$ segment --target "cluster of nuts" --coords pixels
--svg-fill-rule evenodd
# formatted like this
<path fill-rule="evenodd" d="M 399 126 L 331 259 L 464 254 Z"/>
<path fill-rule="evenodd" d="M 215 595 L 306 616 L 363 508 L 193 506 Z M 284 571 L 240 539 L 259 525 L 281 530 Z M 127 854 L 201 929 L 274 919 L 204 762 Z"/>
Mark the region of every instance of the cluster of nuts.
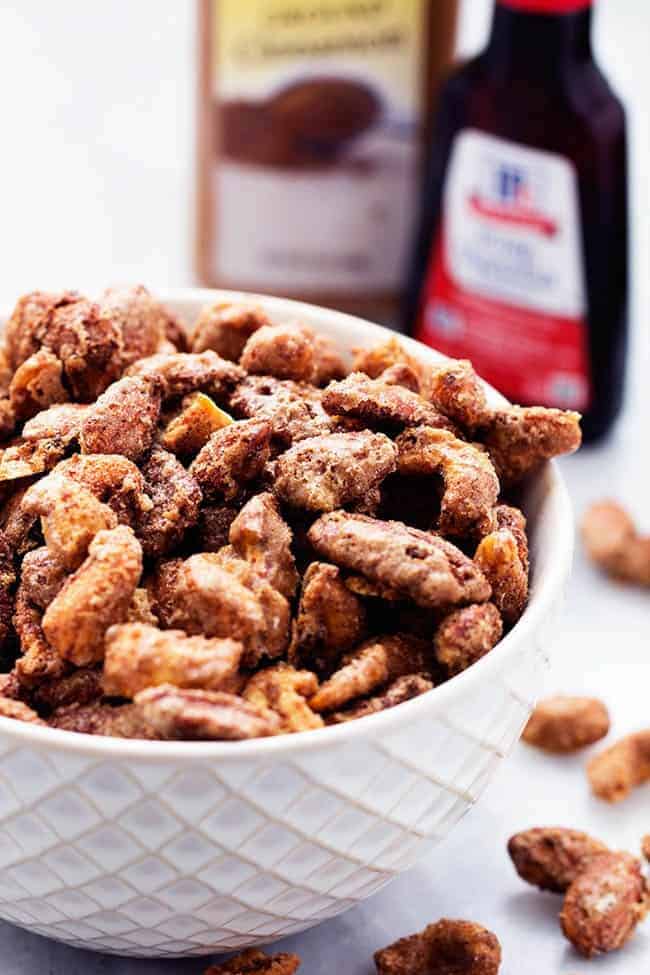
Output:
<path fill-rule="evenodd" d="M 300 323 L 272 323 L 262 308 L 219 303 L 204 310 L 189 332 L 142 287 L 107 292 L 95 303 L 74 292 L 29 294 L 20 299 L 6 327 L 0 371 L 0 649 L 7 665 L 0 681 L 0 714 L 75 732 L 167 739 L 241 739 L 314 729 L 374 713 L 425 692 L 488 653 L 523 612 L 528 595 L 528 556 L 525 517 L 511 502 L 513 488 L 547 458 L 576 449 L 580 441 L 578 414 L 540 408 L 491 409 L 470 363 L 450 361 L 436 369 L 423 366 L 395 340 L 357 353 L 351 372 L 331 340 Z"/>

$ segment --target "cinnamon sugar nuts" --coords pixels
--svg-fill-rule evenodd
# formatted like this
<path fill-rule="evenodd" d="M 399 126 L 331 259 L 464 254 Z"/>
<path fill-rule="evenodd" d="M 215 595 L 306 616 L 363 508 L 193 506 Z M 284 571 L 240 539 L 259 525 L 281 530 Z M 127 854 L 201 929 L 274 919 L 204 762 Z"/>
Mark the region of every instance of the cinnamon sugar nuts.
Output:
<path fill-rule="evenodd" d="M 372 715 L 423 694 L 489 653 L 526 608 L 529 572 L 526 521 L 509 491 L 547 459 L 579 447 L 578 415 L 539 408 L 491 408 L 469 362 L 429 367 L 404 351 L 396 337 L 374 349 L 358 350 L 352 372 L 332 340 L 299 321 L 272 321 L 261 307 L 222 303 L 206 309 L 188 331 L 141 285 L 88 300 L 75 292 L 33 293 L 20 299 L 6 327 L 0 401 L 0 650 L 7 669 L 0 682 L 1 715 L 83 733 L 147 738 L 236 740 L 312 730 Z M 473 941 L 494 952 L 490 940 L 470 930 L 434 928 L 422 943 L 430 954 Z M 292 973 L 294 962 L 247 953 L 228 971 Z"/>

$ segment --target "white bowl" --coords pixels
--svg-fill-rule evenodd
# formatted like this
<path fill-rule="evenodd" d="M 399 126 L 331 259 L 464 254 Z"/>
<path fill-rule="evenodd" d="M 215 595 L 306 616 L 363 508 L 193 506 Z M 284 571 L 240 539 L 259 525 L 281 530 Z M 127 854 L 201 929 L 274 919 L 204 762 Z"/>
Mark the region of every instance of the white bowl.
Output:
<path fill-rule="evenodd" d="M 440 841 L 478 799 L 496 769 L 517 740 L 534 703 L 545 659 L 545 647 L 570 569 L 573 533 L 570 505 L 559 471 L 551 463 L 534 478 L 524 502 L 530 525 L 533 570 L 530 603 L 520 621 L 489 655 L 444 685 L 399 707 L 352 723 L 284 737 L 232 743 L 131 741 L 79 735 L 0 718 L 0 916 L 32 931 L 79 947 L 132 956 L 198 955 L 263 944 L 310 927 L 355 905 L 417 862 L 430 847 Z M 186 289 L 161 296 L 173 310 L 190 322 L 205 303 L 221 298 L 255 298 L 275 320 L 297 317 L 334 337 L 344 349 L 374 345 L 392 332 L 341 313 L 281 299 Z M 442 357 L 428 348 L 404 338 L 409 351 L 433 363 Z"/>

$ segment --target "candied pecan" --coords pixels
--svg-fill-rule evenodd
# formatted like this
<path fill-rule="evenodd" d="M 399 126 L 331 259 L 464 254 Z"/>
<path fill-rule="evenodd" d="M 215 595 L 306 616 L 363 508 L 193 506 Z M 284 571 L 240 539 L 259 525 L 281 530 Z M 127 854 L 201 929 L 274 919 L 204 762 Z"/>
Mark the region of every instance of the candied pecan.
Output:
<path fill-rule="evenodd" d="M 604 501 L 592 505 L 585 514 L 582 524 L 582 536 L 584 545 L 588 555 L 595 564 L 611 576 L 619 580 L 643 586 L 650 586 L 650 537 L 638 534 L 633 521 L 626 511 L 615 501 Z"/>
<path fill-rule="evenodd" d="M 429 397 L 432 403 L 462 429 L 471 433 L 490 422 L 492 412 L 488 406 L 483 385 L 468 360 L 456 360 L 452 359 L 431 370 Z"/>
<path fill-rule="evenodd" d="M 208 350 L 213 350 L 225 359 L 235 362 L 239 360 L 247 340 L 257 329 L 270 324 L 268 317 L 261 307 L 221 301 L 203 308 L 193 327 L 190 337 L 191 350 L 196 353 Z"/>
<path fill-rule="evenodd" d="M 604 852 L 590 859 L 572 882 L 565 896 L 560 918 L 563 933 L 581 955 L 589 958 L 599 954 L 619 949 L 632 937 L 639 922 L 646 916 L 648 909 L 648 895 L 639 860 L 626 853 L 614 852 Z"/>
<path fill-rule="evenodd" d="M 87 404 L 69 403 L 61 403 L 43 410 L 35 415 L 24 424 L 22 431 L 23 440 L 33 440 L 52 439 L 60 442 L 66 446 L 74 441 L 78 441 L 80 436 L 82 421 L 89 408 Z"/>
<path fill-rule="evenodd" d="M 229 542 L 229 530 L 240 509 L 235 505 L 218 504 L 202 506 L 199 513 L 197 532 L 198 550 L 205 552 L 217 552 Z"/>
<path fill-rule="evenodd" d="M 197 522 L 202 495 L 199 486 L 193 477 L 172 454 L 156 446 L 141 468 L 145 481 L 147 493 L 153 503 L 150 509 L 142 513 L 137 523 L 136 532 L 141 542 L 144 554 L 150 557 L 159 558 L 181 543 L 186 532 Z"/>
<path fill-rule="evenodd" d="M 306 667 L 320 674 L 330 672 L 335 667 L 343 652 L 350 649 L 361 641 L 366 631 L 366 610 L 361 600 L 342 581 L 340 569 L 333 565 L 314 561 L 308 567 L 303 577 L 300 598 L 296 617 L 293 623 L 291 642 L 288 653 L 288 659 L 295 667 Z"/>
<path fill-rule="evenodd" d="M 645 729 L 626 736 L 592 758 L 587 765 L 587 772 L 592 790 L 596 796 L 610 803 L 615 803 L 623 800 L 638 786 L 650 781 L 650 729 Z"/>
<path fill-rule="evenodd" d="M 122 351 L 121 355 L 123 367 L 156 352 L 171 327 L 173 335 L 177 326 L 169 312 L 157 301 L 142 284 L 126 288 L 110 288 L 105 290 L 99 301 L 102 314 L 116 325 L 122 338 Z"/>
<path fill-rule="evenodd" d="M 347 575 L 344 581 L 345 586 L 349 591 L 364 598 L 379 599 L 389 602 L 402 602 L 405 598 L 403 594 L 395 589 L 377 582 L 372 581 L 361 575 Z"/>
<path fill-rule="evenodd" d="M 12 378 L 9 391 L 11 405 L 15 418 L 19 421 L 27 419 L 52 405 L 65 402 L 69 397 L 62 383 L 63 368 L 61 362 L 53 353 L 43 348 L 34 353 L 18 367 Z"/>
<path fill-rule="evenodd" d="M 65 455 L 65 446 L 56 438 L 26 441 L 9 446 L 0 454 L 0 482 L 9 481 L 25 478 L 52 470 Z"/>
<path fill-rule="evenodd" d="M 575 751 L 592 744 L 606 736 L 610 727 L 609 715 L 606 707 L 600 700 L 583 697 L 555 696 L 541 701 L 534 710 L 523 732 L 523 740 L 532 745 L 552 753 L 567 753 Z"/>
<path fill-rule="evenodd" d="M 197 391 L 202 391 L 218 401 L 226 399 L 236 386 L 244 377 L 244 372 L 240 367 L 223 359 L 213 351 L 208 350 L 201 353 L 159 353 L 142 359 L 132 364 L 127 371 L 127 375 L 143 377 L 162 381 L 163 399 L 180 398 Z"/>
<path fill-rule="evenodd" d="M 482 435 L 502 485 L 509 486 L 518 482 L 545 461 L 562 454 L 572 453 L 578 449 L 581 443 L 580 415 L 574 412 L 540 407 L 526 407 L 512 406 L 494 412 Z"/>
<path fill-rule="evenodd" d="M 266 420 L 247 420 L 231 424 L 214 433 L 193 461 L 189 469 L 206 498 L 223 498 L 229 502 L 241 494 L 242 487 L 259 476 L 269 458 L 271 427 Z"/>
<path fill-rule="evenodd" d="M 495 935 L 479 924 L 467 921 L 443 919 L 425 928 L 422 932 L 403 938 L 375 953 L 374 958 L 378 975 L 497 975 L 501 961 L 501 947 Z"/>
<path fill-rule="evenodd" d="M 387 341 L 368 349 L 356 349 L 351 371 L 363 373 L 373 379 L 381 378 L 385 382 L 389 381 L 387 374 L 389 370 L 404 367 L 417 379 L 417 387 L 414 392 L 427 391 L 427 370 L 416 358 L 408 353 L 396 337 L 391 337 Z"/>
<path fill-rule="evenodd" d="M 400 677 L 425 671 L 429 663 L 429 647 L 425 642 L 406 634 L 389 636 L 381 636 L 367 640 L 342 659 L 340 668 L 326 681 L 309 701 L 310 706 L 314 711 L 323 712 L 337 709 L 357 698 L 368 694 L 374 690 Z"/>
<path fill-rule="evenodd" d="M 494 528 L 494 509 L 499 493 L 499 482 L 489 457 L 485 452 L 473 445 L 459 439 L 448 431 L 425 427 L 405 430 L 397 439 L 399 472 L 406 475 L 431 475 L 437 473 L 441 474 L 444 484 L 444 492 L 441 499 L 439 526 L 441 532 L 446 535 L 462 535 L 474 532 L 484 534 Z"/>
<path fill-rule="evenodd" d="M 104 635 L 109 626 L 125 619 L 142 571 L 142 549 L 129 527 L 119 526 L 110 530 L 99 532 L 90 544 L 87 558 L 70 578 L 45 612 L 42 625 L 47 640 L 62 658 L 80 666 L 102 660 L 104 651 Z"/>
<path fill-rule="evenodd" d="M 70 704 L 57 709 L 50 717 L 47 723 L 50 727 L 78 733 L 122 738 L 153 739 L 159 737 L 143 718 L 141 711 L 136 705 L 131 703 L 117 706 L 107 704 L 95 703 L 87 705 Z"/>
<path fill-rule="evenodd" d="M 317 553 L 343 567 L 362 574 L 371 580 L 402 592 L 420 606 L 433 608 L 485 601 L 490 597 L 490 586 L 478 567 L 451 543 L 435 535 L 412 528 L 400 522 L 384 522 L 360 515 L 335 512 L 320 517 L 309 530 L 308 536 Z"/>
<path fill-rule="evenodd" d="M 316 511 L 332 511 L 346 504 L 361 501 L 378 487 L 385 477 L 396 469 L 397 452 L 394 444 L 383 433 L 362 432 L 336 433 L 302 440 L 278 458 L 276 463 L 274 489 L 283 501 L 295 507 Z"/>
<path fill-rule="evenodd" d="M 271 955 L 257 949 L 250 948 L 224 962 L 209 967 L 202 975 L 294 975 L 301 963 L 300 958 L 294 954 L 282 953 Z"/>
<path fill-rule="evenodd" d="M 21 567 L 20 590 L 26 601 L 41 610 L 45 610 L 61 589 L 67 577 L 67 572 L 65 567 L 51 552 L 48 547 L 43 546 L 25 554 Z"/>
<path fill-rule="evenodd" d="M 492 598 L 506 623 L 513 624 L 519 619 L 527 603 L 528 597 L 528 551 L 524 527 L 516 527 L 525 523 L 523 515 L 515 509 L 509 508 L 504 512 L 505 505 L 496 509 L 497 529 L 484 537 L 477 548 L 474 557 L 474 561 L 488 581 L 492 589 Z"/>
<path fill-rule="evenodd" d="M 52 712 L 59 708 L 74 704 L 81 706 L 97 701 L 103 696 L 103 676 L 100 670 L 89 667 L 85 668 L 76 668 L 71 672 L 58 677 L 40 681 L 29 689 L 29 698 L 41 711 Z"/>
<path fill-rule="evenodd" d="M 160 391 L 156 382 L 136 377 L 125 377 L 112 384 L 88 410 L 82 422 L 80 443 L 82 454 L 121 454 L 136 463 L 152 446 L 156 432 L 161 402 Z"/>
<path fill-rule="evenodd" d="M 42 336 L 46 333 L 49 321 L 55 309 L 78 302 L 82 298 L 77 292 L 69 291 L 50 293 L 35 291 L 22 296 L 18 301 L 4 331 L 6 355 L 8 362 L 12 369 L 16 369 L 33 354 L 39 350 L 42 344 Z"/>
<path fill-rule="evenodd" d="M 232 418 L 222 410 L 206 394 L 198 392 L 184 398 L 181 410 L 167 425 L 161 437 L 161 445 L 176 455 L 188 457 L 196 455 L 207 442 L 212 434 L 233 422 Z"/>
<path fill-rule="evenodd" d="M 53 474 L 36 484 L 23 498 L 24 510 L 41 516 L 43 536 L 52 556 L 68 570 L 77 569 L 86 556 L 90 542 L 100 530 L 114 528 L 118 518 L 110 507 L 97 499 L 89 490 L 66 477 Z"/>
<path fill-rule="evenodd" d="M 431 679 L 419 674 L 411 674 L 396 679 L 382 692 L 375 696 L 363 699 L 357 703 L 353 703 L 343 710 L 328 715 L 327 724 L 336 724 L 354 720 L 389 709 L 414 698 L 432 689 L 434 685 Z"/>
<path fill-rule="evenodd" d="M 274 442 L 280 447 L 286 447 L 295 441 L 331 432 L 334 420 L 323 409 L 323 392 L 313 386 L 288 380 L 280 380 L 264 376 L 250 376 L 239 384 L 230 401 L 230 405 L 235 415 L 269 421 Z"/>
<path fill-rule="evenodd" d="M 36 712 L 26 704 L 20 701 L 0 696 L 0 717 L 12 719 L 34 724 L 43 725 L 45 724 Z"/>
<path fill-rule="evenodd" d="M 324 723 L 321 717 L 312 710 L 307 702 L 318 690 L 318 680 L 315 674 L 307 670 L 297 670 L 292 666 L 283 662 L 258 672 L 252 677 L 245 686 L 242 696 L 248 701 L 258 707 L 272 710 L 279 716 L 281 732 L 291 733 L 323 727 Z"/>
<path fill-rule="evenodd" d="M 42 611 L 29 603 L 24 593 L 19 590 L 17 594 L 13 623 L 21 645 L 22 654 L 16 662 L 16 675 L 21 685 L 30 688 L 39 684 L 46 679 L 58 678 L 64 675 L 69 669 L 68 665 L 49 644 L 42 629 Z"/>
<path fill-rule="evenodd" d="M 434 636 L 434 648 L 436 659 L 445 669 L 449 676 L 453 676 L 461 672 L 489 652 L 500 640 L 503 628 L 500 614 L 494 603 L 484 603 L 469 606 L 453 611 L 442 620 Z"/>
<path fill-rule="evenodd" d="M 119 330 L 111 320 L 103 315 L 98 305 L 85 299 L 80 298 L 72 302 L 60 305 L 53 310 L 41 331 L 41 343 L 59 358 L 63 366 L 64 381 L 71 394 L 71 398 L 83 402 L 93 402 L 122 372 L 122 338 Z"/>
<path fill-rule="evenodd" d="M 280 720 L 274 712 L 260 708 L 237 696 L 226 692 L 194 689 L 180 689 L 172 685 L 166 684 L 140 691 L 136 696 L 135 703 L 146 724 L 152 727 L 163 739 L 238 740 L 274 735 L 280 731 Z"/>
<path fill-rule="evenodd" d="M 519 876 L 528 883 L 541 889 L 557 893 L 564 893 L 590 860 L 595 856 L 608 852 L 607 845 L 581 831 L 559 827 L 538 827 L 523 831 L 512 836 L 508 843 L 508 853 Z"/>
<path fill-rule="evenodd" d="M 144 477 L 136 465 L 121 454 L 104 455 L 76 455 L 60 463 L 56 468 L 55 473 L 69 478 L 89 489 L 97 499 L 105 503 L 115 512 L 119 523 L 134 527 L 137 523 L 142 513 L 150 510 L 152 503 L 146 492 Z"/>
<path fill-rule="evenodd" d="M 315 378 L 316 370 L 313 342 L 308 331 L 292 323 L 276 325 L 264 325 L 250 335 L 243 350 L 240 361 L 243 368 L 250 374 L 269 375 L 281 380 L 285 379 L 310 382 Z"/>
<path fill-rule="evenodd" d="M 277 503 L 270 493 L 263 493 L 253 497 L 243 507 L 230 526 L 229 539 L 236 554 L 251 565 L 255 572 L 287 598 L 292 598 L 297 588 L 298 576 L 291 548 L 292 534 L 288 526 L 279 514 Z"/>
<path fill-rule="evenodd" d="M 356 372 L 349 375 L 339 382 L 332 382 L 325 390 L 323 396 L 323 406 L 329 413 L 362 420 L 369 426 L 386 426 L 390 428 L 422 425 L 441 428 L 454 431 L 452 423 L 431 404 L 421 396 L 402 386 L 389 384 L 379 379 L 370 379 L 363 373 Z"/>
<path fill-rule="evenodd" d="M 201 636 L 188 636 L 180 630 L 160 630 L 155 627 L 137 623 L 126 623 L 113 626 L 107 631 L 104 669 L 105 691 L 107 695 L 131 698 L 147 687 L 168 683 L 178 686 L 214 690 L 229 689 L 229 682 L 237 673 L 242 653 L 242 644 L 230 639 L 208 638 Z"/>

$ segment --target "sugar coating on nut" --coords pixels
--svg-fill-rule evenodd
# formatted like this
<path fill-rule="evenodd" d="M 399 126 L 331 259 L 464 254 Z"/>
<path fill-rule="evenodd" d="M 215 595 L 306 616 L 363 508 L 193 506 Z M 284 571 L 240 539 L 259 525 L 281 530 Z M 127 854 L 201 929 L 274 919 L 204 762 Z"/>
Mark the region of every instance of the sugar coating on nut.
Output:
<path fill-rule="evenodd" d="M 286 449 L 292 442 L 331 432 L 334 422 L 323 407 L 323 392 L 313 386 L 288 380 L 278 380 L 273 377 L 250 376 L 240 383 L 230 399 L 230 407 L 236 416 L 268 421 L 274 442 Z"/>
<path fill-rule="evenodd" d="M 650 586 L 650 536 L 644 536 L 639 534 L 631 517 L 616 501 L 602 501 L 591 506 L 585 514 L 581 527 L 583 542 L 588 555 L 595 564 L 612 577 L 621 581 L 643 586 Z"/>
<path fill-rule="evenodd" d="M 306 667 L 318 673 L 322 673 L 333 670 L 344 652 L 361 642 L 366 631 L 367 615 L 363 602 L 345 585 L 339 567 L 319 562 L 312 562 L 304 573 L 298 608 L 294 620 L 288 656 L 290 663 L 297 667 Z"/>
<path fill-rule="evenodd" d="M 1 452 L 0 457 L 0 482 L 9 482 L 31 477 L 52 470 L 61 460 L 65 453 L 65 446 L 56 438 L 26 441 L 12 445 Z"/>
<path fill-rule="evenodd" d="M 161 445 L 173 453 L 182 457 L 194 457 L 207 442 L 213 433 L 233 422 L 232 417 L 217 406 L 211 398 L 204 393 L 196 392 L 184 398 L 180 412 L 169 421 L 161 437 Z"/>
<path fill-rule="evenodd" d="M 637 787 L 650 781 L 650 729 L 645 729 L 624 737 L 603 751 L 591 758 L 587 766 L 587 773 L 592 790 L 597 797 L 611 803 L 621 802 Z"/>
<path fill-rule="evenodd" d="M 299 579 L 293 554 L 291 549 L 292 532 L 280 515 L 275 498 L 269 493 L 263 493 L 255 496 L 246 503 L 231 523 L 229 530 L 229 540 L 235 552 L 240 558 L 249 563 L 256 573 L 285 597 L 292 598 L 296 591 Z"/>
<path fill-rule="evenodd" d="M 479 924 L 469 921 L 442 919 L 421 932 L 399 940 L 393 944 L 375 953 L 374 959 L 378 975 L 497 975 L 501 961 L 501 947 L 495 935 Z"/>
<path fill-rule="evenodd" d="M 259 477 L 270 456 L 271 427 L 266 420 L 250 420 L 233 423 L 215 432 L 195 458 L 189 469 L 206 498 L 230 501 L 240 495 L 244 486 Z"/>
<path fill-rule="evenodd" d="M 496 529 L 485 536 L 480 543 L 474 555 L 474 560 L 491 586 L 493 600 L 506 623 L 513 624 L 519 619 L 528 601 L 529 568 L 527 539 L 525 529 L 525 518 L 520 510 L 504 505 L 499 505 L 495 510 L 497 525 Z"/>
<path fill-rule="evenodd" d="M 527 724 L 522 736 L 527 743 L 552 753 L 567 753 L 575 751 L 592 744 L 606 736 L 610 727 L 609 715 L 606 706 L 599 699 L 558 695 L 541 701 L 536 707 Z"/>
<path fill-rule="evenodd" d="M 280 719 L 282 731 L 292 733 L 322 727 L 324 723 L 321 717 L 313 711 L 308 702 L 318 689 L 318 680 L 315 674 L 306 670 L 298 670 L 286 663 L 280 663 L 256 673 L 248 682 L 243 692 L 243 697 L 251 703 L 259 707 L 269 709 L 276 713 Z"/>
<path fill-rule="evenodd" d="M 219 402 L 225 400 L 235 387 L 244 377 L 244 372 L 236 365 L 221 358 L 217 353 L 208 350 L 201 353 L 159 353 L 139 360 L 129 367 L 127 375 L 153 379 L 162 383 L 163 399 L 180 398 L 194 392 L 202 391 Z"/>
<path fill-rule="evenodd" d="M 59 403 L 35 414 L 24 425 L 22 429 L 22 437 L 27 440 L 56 439 L 66 445 L 79 440 L 82 422 L 90 407 L 86 404 L 68 403 Z"/>
<path fill-rule="evenodd" d="M 82 454 L 121 454 L 136 463 L 150 449 L 154 441 L 161 404 L 160 387 L 158 383 L 137 377 L 126 377 L 114 383 L 90 406 L 82 421 L 80 441 Z"/>
<path fill-rule="evenodd" d="M 462 429 L 472 433 L 489 423 L 492 412 L 488 406 L 484 388 L 469 361 L 452 359 L 440 366 L 431 370 L 429 385 L 429 397 L 434 405 Z"/>
<path fill-rule="evenodd" d="M 329 413 L 362 420 L 371 427 L 388 428 L 415 426 L 426 426 L 437 427 L 454 431 L 452 423 L 421 396 L 404 387 L 383 382 L 381 378 L 374 380 L 362 373 L 353 373 L 338 382 L 332 382 L 326 389 L 323 396 L 323 406 Z"/>
<path fill-rule="evenodd" d="M 434 638 L 434 650 L 437 661 L 442 665 L 450 676 L 458 674 L 489 652 L 500 640 L 503 628 L 500 614 L 493 602 L 467 606 L 456 610 L 446 616 L 436 631 Z"/>
<path fill-rule="evenodd" d="M 385 342 L 367 349 L 356 349 L 351 372 L 364 373 L 373 380 L 381 377 L 384 382 L 394 382 L 397 370 L 406 369 L 410 375 L 415 377 L 417 385 L 413 392 L 421 392 L 426 395 L 428 371 L 416 358 L 408 353 L 397 338 L 391 337 Z"/>
<path fill-rule="evenodd" d="M 241 356 L 240 363 L 249 374 L 269 375 L 279 379 L 312 382 L 316 372 L 314 349 L 310 333 L 299 326 L 290 323 L 279 325 L 264 325 L 253 333 L 247 341 Z"/>
<path fill-rule="evenodd" d="M 430 678 L 419 674 L 413 674 L 397 678 L 382 692 L 374 696 L 364 698 L 342 710 L 327 715 L 327 724 L 338 724 L 372 715 L 391 708 L 414 698 L 432 689 L 434 685 Z"/>
<path fill-rule="evenodd" d="M 10 400 L 14 415 L 19 421 L 28 419 L 41 411 L 55 404 L 64 403 L 68 398 L 68 394 L 63 384 L 63 366 L 59 359 L 51 352 L 46 349 L 40 349 L 23 362 L 14 373 L 9 388 Z"/>
<path fill-rule="evenodd" d="M 147 494 L 151 501 L 151 507 L 139 516 L 136 526 L 136 531 L 146 557 L 159 558 L 173 550 L 183 539 L 187 531 L 198 522 L 202 494 L 196 480 L 171 453 L 156 446 L 142 465 L 142 473 Z"/>
<path fill-rule="evenodd" d="M 508 843 L 508 852 L 518 874 L 526 882 L 541 889 L 559 893 L 565 892 L 592 857 L 609 851 L 605 844 L 581 831 L 559 827 L 537 827 L 523 831 L 512 836 Z"/>
<path fill-rule="evenodd" d="M 248 338 L 258 329 L 271 323 L 262 308 L 240 303 L 218 302 L 203 309 L 194 324 L 190 337 L 191 350 L 196 353 L 212 350 L 228 361 L 238 362 Z"/>
<path fill-rule="evenodd" d="M 237 740 L 275 735 L 280 729 L 280 721 L 274 712 L 256 706 L 236 695 L 217 691 L 178 688 L 168 684 L 150 687 L 136 695 L 135 706 L 147 725 L 151 726 L 160 737 L 170 739 Z"/>
<path fill-rule="evenodd" d="M 558 455 L 572 453 L 581 445 L 580 413 L 540 407 L 525 407 L 513 406 L 493 413 L 484 434 L 484 440 L 503 486 L 517 483 L 547 460 Z"/>
<path fill-rule="evenodd" d="M 224 962 L 209 967 L 202 975 L 295 975 L 301 964 L 300 958 L 294 954 L 282 953 L 271 955 L 257 949 L 250 948 Z"/>

